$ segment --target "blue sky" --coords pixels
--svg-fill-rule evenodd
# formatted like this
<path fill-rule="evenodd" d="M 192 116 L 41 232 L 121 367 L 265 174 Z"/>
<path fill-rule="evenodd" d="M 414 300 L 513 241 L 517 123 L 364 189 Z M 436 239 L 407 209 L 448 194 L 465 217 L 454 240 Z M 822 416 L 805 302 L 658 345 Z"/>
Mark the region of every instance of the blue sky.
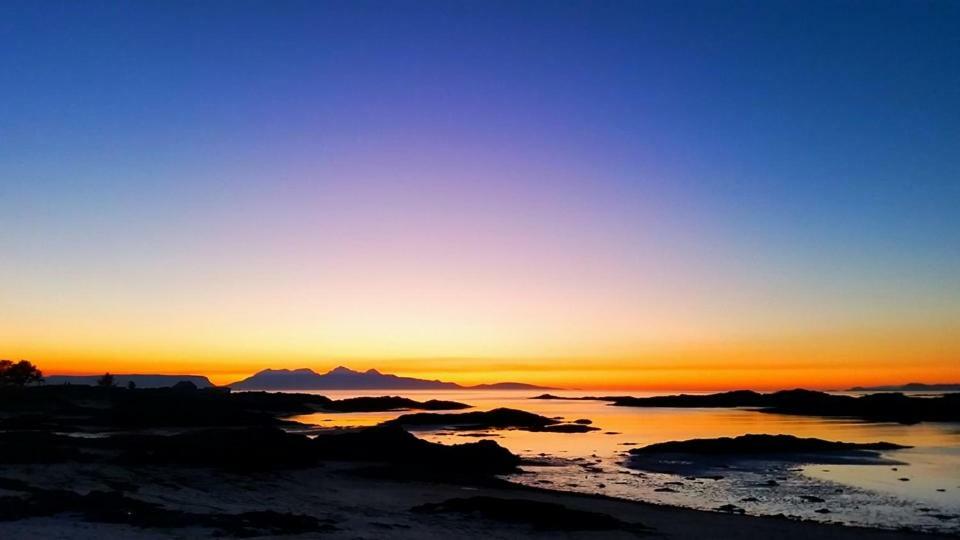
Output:
<path fill-rule="evenodd" d="M 406 354 L 462 354 L 529 355 L 539 342 L 546 354 L 564 347 L 627 349 L 698 331 L 708 339 L 789 333 L 791 328 L 955 328 L 960 287 L 960 5 L 947 1 L 857 2 L 47 2 L 3 2 L 0 13 L 0 267 L 9 305 L 29 314 L 30 324 L 1 337 L 13 352 L 45 351 L 34 326 L 67 324 L 85 304 L 108 326 L 135 313 L 188 311 L 198 320 L 217 320 L 208 334 L 184 336 L 184 345 L 206 351 L 237 321 L 182 303 L 212 282 L 231 282 L 238 307 L 253 308 L 265 297 L 289 299 L 275 308 L 283 321 L 313 320 L 302 296 L 285 296 L 276 281 L 329 298 L 323 284 L 371 278 L 378 271 L 419 277 L 384 281 L 384 289 L 415 286 L 438 306 L 462 301 L 463 311 L 479 310 L 463 297 L 473 287 L 507 299 L 536 283 L 531 308 L 489 312 L 475 338 L 430 346 L 425 338 L 397 345 Z M 542 317 L 573 294 L 570 318 L 530 328 L 531 339 L 486 350 L 476 344 L 499 334 L 496 318 Z M 265 335 L 256 350 L 295 340 L 302 355 L 345 355 L 333 344 L 357 337 L 349 332 L 314 339 L 304 334 Z M 614 336 L 593 330 L 576 344 L 556 340 L 586 312 L 622 322 Z M 435 323 L 458 309 L 438 308 L 424 317 L 416 332 L 454 332 Z M 103 347 L 101 341 L 51 352 L 62 363 Z M 403 309 L 393 304 L 374 320 L 357 320 L 373 328 L 395 324 Z M 661 295 L 677 298 L 678 311 L 663 315 L 644 303 Z M 740 326 L 720 321 L 732 309 L 744 313 Z M 674 322 L 647 331 L 629 331 L 660 319 Z M 145 287 L 162 291 L 144 299 Z"/>

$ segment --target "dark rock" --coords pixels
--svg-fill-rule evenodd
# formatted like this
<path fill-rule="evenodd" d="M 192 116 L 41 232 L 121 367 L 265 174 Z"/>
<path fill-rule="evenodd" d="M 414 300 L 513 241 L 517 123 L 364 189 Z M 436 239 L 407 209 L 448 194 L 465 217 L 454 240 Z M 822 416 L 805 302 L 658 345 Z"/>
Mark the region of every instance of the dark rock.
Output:
<path fill-rule="evenodd" d="M 807 495 L 803 495 L 799 497 L 804 500 L 805 502 L 818 503 L 822 503 L 826 501 L 822 498 L 817 496 Z"/>
<path fill-rule="evenodd" d="M 628 396 L 596 396 L 574 397 L 569 397 L 559 396 L 547 393 L 535 396 L 529 399 L 548 400 L 557 400 L 580 401 L 612 401 L 620 399 L 628 399 Z"/>
<path fill-rule="evenodd" d="M 429 410 L 456 410 L 470 408 L 470 405 L 452 401 L 430 400 L 423 402 L 397 396 L 384 396 L 380 397 L 359 397 L 333 401 L 324 405 L 324 409 L 339 412 L 372 412 L 410 409 Z"/>
<path fill-rule="evenodd" d="M 599 428 L 587 425 L 579 424 L 554 424 L 536 428 L 527 428 L 527 430 L 532 431 L 552 432 L 561 433 L 583 433 L 600 430 Z"/>
<path fill-rule="evenodd" d="M 397 425 L 382 425 L 353 432 L 317 436 L 312 442 L 317 455 L 324 459 L 351 461 L 370 461 L 396 464 L 419 465 L 464 475 L 480 475 L 513 472 L 520 463 L 519 458 L 493 441 L 486 440 L 456 445 L 443 445 L 422 440 L 407 432 Z"/>
<path fill-rule="evenodd" d="M 744 455 L 833 452 L 855 450 L 889 450 L 907 448 L 907 447 L 887 442 L 867 443 L 855 443 L 835 442 L 812 438 L 801 438 L 789 435 L 744 435 L 732 438 L 728 437 L 709 439 L 696 439 L 658 443 L 639 448 L 631 449 L 630 453 L 636 455 L 642 454 L 671 453 L 718 455 Z"/>
<path fill-rule="evenodd" d="M 694 407 L 699 408 L 764 406 L 764 395 L 753 391 L 745 390 L 703 395 L 690 395 L 686 394 L 648 397 L 643 398 L 625 397 L 617 399 L 612 403 L 616 406 L 651 407 Z"/>
<path fill-rule="evenodd" d="M 174 384 L 171 388 L 176 391 L 183 392 L 188 392 L 195 391 L 199 388 L 194 382 L 187 380 L 181 380 Z"/>
<path fill-rule="evenodd" d="M 321 395 L 298 393 L 289 393 L 254 391 L 247 391 L 243 392 L 232 392 L 229 399 L 243 409 L 284 415 L 312 413 L 327 407 L 333 400 Z"/>
<path fill-rule="evenodd" d="M 311 440 L 303 435 L 287 433 L 278 428 L 217 429 L 192 431 L 170 436 L 136 435 L 121 435 L 112 437 L 101 443 L 122 450 L 120 460 L 124 462 L 159 464 L 175 464 L 245 470 L 263 470 L 306 467 L 318 465 L 319 457 Z"/>
<path fill-rule="evenodd" d="M 547 426 L 560 424 L 559 421 L 536 414 L 514 409 L 504 408 L 500 408 L 487 411 L 479 411 L 464 413 L 445 414 L 429 413 L 421 413 L 407 414 L 386 422 L 382 425 L 417 426 L 454 426 L 469 427 L 473 429 L 513 428 L 530 430 L 541 429 Z"/>

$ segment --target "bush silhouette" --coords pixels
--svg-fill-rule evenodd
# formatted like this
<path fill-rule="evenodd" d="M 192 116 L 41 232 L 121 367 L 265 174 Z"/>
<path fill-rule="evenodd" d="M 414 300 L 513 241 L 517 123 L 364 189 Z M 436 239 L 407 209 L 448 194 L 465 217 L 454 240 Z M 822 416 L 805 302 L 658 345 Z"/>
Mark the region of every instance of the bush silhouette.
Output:
<path fill-rule="evenodd" d="M 9 360 L 0 360 L 0 386 L 23 386 L 33 383 L 38 383 L 43 381 L 42 373 L 38 368 L 28 361 L 24 360 L 15 363 Z"/>
<path fill-rule="evenodd" d="M 97 385 L 101 387 L 110 387 L 114 386 L 114 376 L 108 372 L 107 372 L 97 381 Z"/>

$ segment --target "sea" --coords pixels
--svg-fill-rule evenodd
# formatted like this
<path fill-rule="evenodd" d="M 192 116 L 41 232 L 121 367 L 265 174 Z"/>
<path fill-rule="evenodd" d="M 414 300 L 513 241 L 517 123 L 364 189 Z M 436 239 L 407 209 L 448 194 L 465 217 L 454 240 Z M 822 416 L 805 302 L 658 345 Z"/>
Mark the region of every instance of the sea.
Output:
<path fill-rule="evenodd" d="M 774 414 L 745 408 L 638 408 L 613 406 L 603 401 L 531 399 L 540 391 L 469 390 L 381 391 L 316 391 L 335 400 L 360 396 L 400 395 L 417 400 L 440 399 L 469 403 L 475 411 L 509 407 L 569 421 L 588 419 L 600 430 L 583 433 L 551 433 L 514 430 L 457 431 L 431 429 L 413 431 L 419 438 L 452 445 L 488 438 L 536 464 L 522 466 L 523 472 L 503 477 L 510 482 L 554 490 L 585 493 L 691 508 L 884 528 L 960 534 L 960 423 L 926 422 L 910 425 L 888 422 L 869 422 L 857 419 Z M 882 452 L 882 464 L 820 464 L 760 462 L 734 467 L 710 478 L 636 470 L 628 467 L 627 450 L 658 442 L 741 435 L 745 434 L 783 434 L 849 442 L 894 442 L 912 448 Z M 335 428 L 376 425 L 407 411 L 364 413 L 319 413 L 297 416 L 291 419 L 325 428 Z M 665 392 L 592 391 L 549 391 L 563 397 L 615 395 L 650 396 Z"/>

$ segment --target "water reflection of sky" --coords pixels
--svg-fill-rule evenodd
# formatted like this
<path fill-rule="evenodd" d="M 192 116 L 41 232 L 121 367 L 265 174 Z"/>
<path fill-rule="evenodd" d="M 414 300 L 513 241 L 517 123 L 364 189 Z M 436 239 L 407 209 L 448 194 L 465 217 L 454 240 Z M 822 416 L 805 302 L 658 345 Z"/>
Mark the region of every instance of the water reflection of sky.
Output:
<path fill-rule="evenodd" d="M 574 491 L 600 492 L 615 496 L 710 509 L 731 502 L 752 513 L 792 515 L 825 521 L 894 526 L 906 525 L 925 530 L 960 531 L 960 507 L 960 431 L 955 424 L 941 423 L 900 424 L 864 422 L 852 419 L 772 414 L 743 409 L 697 409 L 613 407 L 602 401 L 529 400 L 536 392 L 523 391 L 491 392 L 465 391 L 402 391 L 402 395 L 415 399 L 446 399 L 472 404 L 477 411 L 507 406 L 569 421 L 588 417 L 601 430 L 583 434 L 537 433 L 515 430 L 490 431 L 488 436 L 516 453 L 526 456 L 546 455 L 564 459 L 587 458 L 601 466 L 602 472 L 584 469 L 583 464 L 571 462 L 567 467 L 533 467 L 534 474 L 514 479 L 527 484 Z M 915 447 L 887 454 L 905 466 L 817 465 L 738 473 L 719 481 L 695 481 L 658 474 L 640 475 L 623 467 L 623 454 L 631 447 L 672 440 L 742 435 L 748 433 L 784 434 L 852 442 L 888 441 Z M 325 413 L 300 416 L 296 420 L 324 426 L 369 426 L 394 417 L 403 412 Z M 478 440 L 461 432 L 441 430 L 416 432 L 425 439 L 451 444 Z M 336 399 L 362 395 L 384 395 L 384 391 L 319 392 Z M 827 500 L 827 506 L 803 504 L 802 495 L 814 493 Z M 777 491 L 756 489 L 767 476 L 780 478 Z M 551 392 L 574 397 L 578 392 Z M 754 497 L 757 501 L 741 502 Z"/>

